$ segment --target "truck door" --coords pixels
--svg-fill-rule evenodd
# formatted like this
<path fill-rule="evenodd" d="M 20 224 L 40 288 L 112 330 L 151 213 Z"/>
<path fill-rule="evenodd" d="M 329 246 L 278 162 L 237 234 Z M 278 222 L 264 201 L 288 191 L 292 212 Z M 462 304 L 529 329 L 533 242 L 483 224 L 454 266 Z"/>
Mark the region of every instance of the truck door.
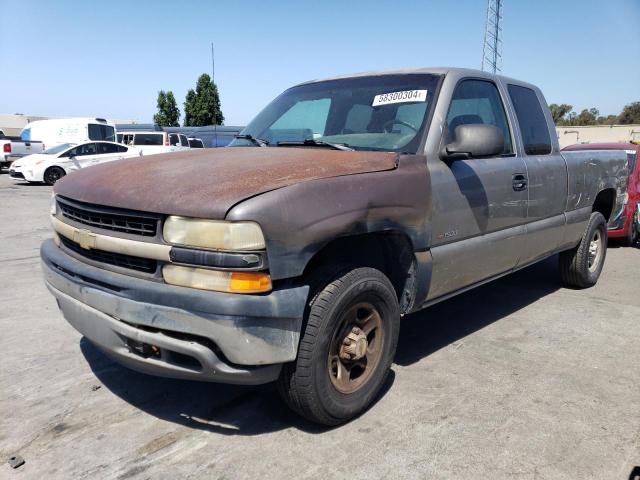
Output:
<path fill-rule="evenodd" d="M 494 125 L 504 133 L 504 150 L 500 156 L 447 161 L 440 160 L 439 151 L 427 153 L 433 193 L 431 254 L 433 259 L 431 284 L 428 300 L 442 296 L 514 268 L 518 261 L 520 251 L 523 246 L 528 195 L 524 160 L 515 155 L 514 141 L 500 92 L 492 81 L 477 79 L 463 79 L 455 86 L 444 125 L 441 146 L 455 140 L 455 128 L 460 125 L 477 123 Z"/>
<path fill-rule="evenodd" d="M 508 83 L 507 88 L 516 117 L 523 150 L 522 154 L 527 168 L 529 197 L 526 229 L 527 242 L 520 255 L 519 265 L 525 265 L 543 257 L 561 246 L 565 225 L 565 213 L 568 191 L 568 183 L 566 163 L 559 150 L 556 142 L 552 142 L 549 126 L 553 124 L 551 118 L 546 118 L 540 102 L 545 100 L 534 90 L 528 87 Z"/>

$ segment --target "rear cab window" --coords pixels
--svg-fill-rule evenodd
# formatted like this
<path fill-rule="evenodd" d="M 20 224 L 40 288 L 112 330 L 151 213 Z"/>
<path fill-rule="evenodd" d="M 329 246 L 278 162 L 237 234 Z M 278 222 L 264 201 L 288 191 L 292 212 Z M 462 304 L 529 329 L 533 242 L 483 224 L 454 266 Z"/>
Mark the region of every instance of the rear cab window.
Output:
<path fill-rule="evenodd" d="M 181 146 L 185 147 L 189 147 L 189 142 L 186 136 L 181 134 L 179 136 Z"/>
<path fill-rule="evenodd" d="M 508 89 L 509 95 L 513 104 L 519 125 L 525 152 L 528 155 L 545 155 L 550 154 L 552 150 L 551 139 L 546 119 L 535 90 L 517 85 L 509 84 Z"/>

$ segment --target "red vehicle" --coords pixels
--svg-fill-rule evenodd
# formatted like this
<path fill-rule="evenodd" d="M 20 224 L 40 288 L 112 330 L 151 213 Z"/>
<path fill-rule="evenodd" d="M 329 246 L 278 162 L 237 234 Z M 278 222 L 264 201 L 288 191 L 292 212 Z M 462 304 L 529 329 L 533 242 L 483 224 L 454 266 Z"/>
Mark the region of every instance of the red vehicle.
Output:
<path fill-rule="evenodd" d="M 640 146 L 632 143 L 592 143 L 590 144 L 576 144 L 565 147 L 563 150 L 624 150 L 627 152 L 629 173 L 627 197 L 626 202 L 620 210 L 613 215 L 609 223 L 609 227 L 608 234 L 610 238 L 620 238 L 625 246 L 631 246 L 640 234 Z"/>

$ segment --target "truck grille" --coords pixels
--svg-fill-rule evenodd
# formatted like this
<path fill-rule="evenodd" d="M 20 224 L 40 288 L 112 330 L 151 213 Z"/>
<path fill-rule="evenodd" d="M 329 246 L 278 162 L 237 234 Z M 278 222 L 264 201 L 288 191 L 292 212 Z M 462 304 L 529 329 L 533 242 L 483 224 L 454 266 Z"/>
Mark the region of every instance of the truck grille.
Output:
<path fill-rule="evenodd" d="M 157 231 L 157 227 L 160 217 L 144 213 L 88 204 L 58 197 L 57 203 L 63 216 L 76 222 L 101 229 L 130 234 L 150 237 L 154 237 Z"/>
<path fill-rule="evenodd" d="M 79 255 L 94 261 L 147 273 L 155 273 L 157 266 L 156 260 L 116 253 L 93 249 L 88 250 L 83 248 L 77 243 L 61 235 L 60 240 L 65 247 Z"/>

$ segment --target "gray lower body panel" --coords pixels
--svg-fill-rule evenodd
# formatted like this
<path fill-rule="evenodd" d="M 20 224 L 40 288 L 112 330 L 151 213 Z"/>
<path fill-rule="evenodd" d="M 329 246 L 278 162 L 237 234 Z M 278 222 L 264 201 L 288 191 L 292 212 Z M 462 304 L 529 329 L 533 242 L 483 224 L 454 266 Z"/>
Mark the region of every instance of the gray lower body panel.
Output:
<path fill-rule="evenodd" d="M 51 241 L 45 241 L 40 249 L 46 285 L 56 298 L 65 317 L 76 329 L 109 355 L 130 368 L 162 376 L 248 384 L 264 383 L 277 379 L 282 363 L 295 360 L 308 292 L 307 286 L 276 290 L 267 295 L 247 295 L 212 292 L 173 286 L 111 272 L 85 264 L 65 254 Z"/>

